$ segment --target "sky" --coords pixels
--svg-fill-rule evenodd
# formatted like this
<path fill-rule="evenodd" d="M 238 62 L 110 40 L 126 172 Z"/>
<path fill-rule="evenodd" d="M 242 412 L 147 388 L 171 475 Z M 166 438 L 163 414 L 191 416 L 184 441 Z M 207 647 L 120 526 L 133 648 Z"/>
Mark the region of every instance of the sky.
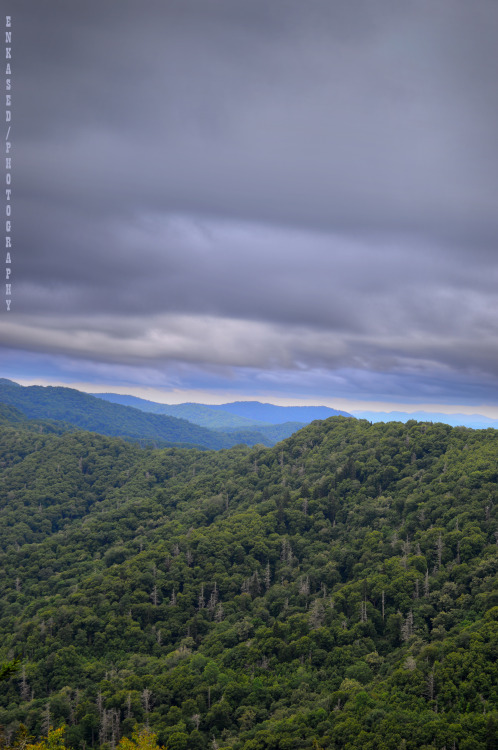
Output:
<path fill-rule="evenodd" d="M 12 306 L 0 311 L 0 375 L 27 384 L 64 384 L 85 390 L 130 393 L 167 402 L 254 399 L 285 403 L 321 403 L 343 409 L 355 403 L 378 409 L 423 407 L 498 415 L 498 85 L 498 2 L 492 0 L 121 0 L 5 0 L 6 12 L 12 14 Z"/>

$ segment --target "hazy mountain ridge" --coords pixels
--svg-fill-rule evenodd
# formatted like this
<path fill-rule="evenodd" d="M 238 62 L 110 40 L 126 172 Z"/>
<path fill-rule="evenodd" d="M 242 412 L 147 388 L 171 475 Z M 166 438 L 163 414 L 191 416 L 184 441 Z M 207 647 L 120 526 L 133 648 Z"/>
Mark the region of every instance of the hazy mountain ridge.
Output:
<path fill-rule="evenodd" d="M 249 427 L 246 431 L 239 428 L 229 428 L 224 430 L 225 434 L 236 435 L 242 435 L 244 431 L 249 434 L 253 434 L 256 438 L 258 435 L 270 441 L 268 445 L 272 445 L 289 437 L 296 432 L 306 426 L 304 423 L 296 422 L 285 422 L 287 423 L 269 424 L 262 424 L 252 431 Z M 255 444 L 254 441 L 248 444 Z"/>
<path fill-rule="evenodd" d="M 191 444 L 210 449 L 228 448 L 236 442 L 227 435 L 215 432 L 178 418 L 155 414 L 148 414 L 132 407 L 109 403 L 71 388 L 33 386 L 25 387 L 9 383 L 0 383 L 0 401 L 15 407 L 30 419 L 46 419 L 61 420 L 81 429 L 97 432 L 104 435 L 121 437 L 136 441 L 156 441 L 158 445 L 171 444 Z"/>
<path fill-rule="evenodd" d="M 17 410 L 17 415 L 11 412 L 12 420 L 19 419 L 20 414 L 31 420 L 52 420 L 61 421 L 60 431 L 71 429 L 82 429 L 97 432 L 103 435 L 114 436 L 158 447 L 170 445 L 203 448 L 217 450 L 231 447 L 239 443 L 250 445 L 260 444 L 270 446 L 288 437 L 303 425 L 299 423 L 272 424 L 255 422 L 242 417 L 212 410 L 202 405 L 188 404 L 179 406 L 188 408 L 178 409 L 178 413 L 191 413 L 205 423 L 216 425 L 221 423 L 224 427 L 208 428 L 182 418 L 138 409 L 133 406 L 110 401 L 101 394 L 97 397 L 71 388 L 33 386 L 25 387 L 4 379 L 0 384 L 0 404 L 10 405 Z M 134 397 L 117 397 L 133 403 L 141 400 Z M 155 408 L 163 405 L 146 402 Z M 3 418 L 9 421 L 6 414 Z"/>
<path fill-rule="evenodd" d="M 498 428 L 498 419 L 492 419 L 478 413 L 470 415 L 462 414 L 450 414 L 418 410 L 414 412 L 392 411 L 352 410 L 347 412 L 321 406 L 305 407 L 283 407 L 254 401 L 244 402 L 235 402 L 218 405 L 210 405 L 190 402 L 182 404 L 167 405 L 127 395 L 105 393 L 91 395 L 116 403 L 133 406 L 145 411 L 179 417 L 208 428 L 230 432 L 238 428 L 260 427 L 267 424 L 281 424 L 287 422 L 295 422 L 301 425 L 307 424 L 316 419 L 325 419 L 336 415 L 349 416 L 374 422 L 388 422 L 395 421 L 406 422 L 413 419 L 417 421 L 440 422 L 454 426 L 465 426 L 476 429 Z M 263 434 L 268 434 L 264 431 L 257 430 Z"/>
<path fill-rule="evenodd" d="M 472 415 L 460 414 L 448 414 L 440 412 L 417 411 L 415 412 L 403 412 L 397 411 L 385 412 L 353 410 L 352 415 L 359 419 L 366 419 L 372 422 L 388 422 L 397 421 L 405 423 L 411 420 L 427 422 L 438 422 L 454 426 L 464 426 L 473 429 L 479 429 L 498 428 L 498 420 L 493 419 L 477 413 Z"/>
<path fill-rule="evenodd" d="M 114 403 L 132 406 L 146 412 L 167 415 L 182 418 L 209 429 L 222 430 L 226 428 L 242 428 L 259 426 L 259 422 L 232 414 L 218 411 L 207 405 L 188 402 L 181 404 L 164 404 L 143 399 L 134 396 L 109 393 L 92 394 L 98 398 Z"/>
<path fill-rule="evenodd" d="M 217 410 L 271 424 L 281 424 L 293 421 L 308 424 L 313 421 L 327 419 L 333 416 L 337 416 L 352 417 L 349 413 L 324 406 L 282 406 L 254 401 L 246 401 L 242 402 L 235 402 L 211 406 L 210 408 Z"/>
<path fill-rule="evenodd" d="M 112 402 L 131 405 L 146 411 L 167 414 L 184 418 L 212 429 L 218 429 L 244 427 L 259 427 L 263 425 L 273 425 L 294 422 L 304 425 L 318 419 L 326 419 L 332 416 L 353 416 L 349 413 L 322 406 L 282 406 L 254 401 L 233 402 L 217 405 L 209 405 L 190 402 L 182 404 L 167 405 L 138 398 L 133 396 L 107 393 L 93 395 Z"/>

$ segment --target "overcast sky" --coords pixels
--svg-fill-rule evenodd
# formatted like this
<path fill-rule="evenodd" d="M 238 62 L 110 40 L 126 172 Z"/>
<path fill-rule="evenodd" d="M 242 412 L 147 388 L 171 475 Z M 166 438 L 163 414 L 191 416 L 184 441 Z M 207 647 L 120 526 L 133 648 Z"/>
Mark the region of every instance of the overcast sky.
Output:
<path fill-rule="evenodd" d="M 164 400 L 300 399 L 333 405 L 348 400 L 385 403 L 498 406 L 498 2 L 492 0 L 110 0 L 5 0 L 12 17 L 13 309 L 0 313 L 2 375 L 27 382 L 76 384 L 90 389 L 162 395 Z"/>

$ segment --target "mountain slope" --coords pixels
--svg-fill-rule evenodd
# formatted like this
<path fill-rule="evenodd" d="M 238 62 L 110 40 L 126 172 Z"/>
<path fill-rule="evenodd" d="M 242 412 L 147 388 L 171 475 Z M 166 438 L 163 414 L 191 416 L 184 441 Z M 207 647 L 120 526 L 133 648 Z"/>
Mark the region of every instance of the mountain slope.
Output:
<path fill-rule="evenodd" d="M 171 443 L 192 444 L 212 449 L 225 448 L 235 444 L 236 440 L 222 434 L 216 433 L 189 422 L 172 417 L 146 413 L 135 408 L 110 403 L 73 389 L 60 387 L 44 387 L 38 386 L 22 387 L 17 384 L 0 383 L 0 402 L 13 406 L 31 419 L 52 419 L 66 421 L 82 429 L 98 432 L 103 435 L 116 436 L 139 441 L 152 441 L 160 444 Z"/>
<path fill-rule="evenodd" d="M 92 394 L 108 402 L 132 406 L 146 412 L 167 415 L 185 419 L 195 424 L 211 429 L 221 430 L 253 427 L 260 424 L 254 420 L 216 410 L 209 406 L 201 404 L 189 403 L 168 405 L 150 401 L 133 396 L 108 393 Z"/>
<path fill-rule="evenodd" d="M 292 422 L 296 422 L 302 425 L 317 419 L 325 419 L 334 416 L 352 416 L 347 413 L 323 406 L 297 407 L 285 407 L 253 401 L 249 402 L 236 402 L 217 405 L 208 405 L 193 403 L 188 403 L 173 405 L 162 404 L 141 399 L 133 396 L 108 393 L 94 394 L 99 398 L 115 403 L 130 405 L 145 411 L 170 415 L 183 418 L 200 425 L 213 429 L 244 428 L 258 427 L 267 424 L 282 424 Z"/>
<path fill-rule="evenodd" d="M 213 405 L 209 408 L 261 422 L 273 424 L 280 424 L 293 421 L 307 424 L 315 420 L 321 420 L 329 418 L 333 416 L 340 416 L 351 417 L 349 413 L 322 406 L 299 406 L 295 407 L 285 406 L 277 406 L 272 404 L 253 401 L 248 402 L 236 402 L 219 405 Z"/>
<path fill-rule="evenodd" d="M 113 726 L 130 735 L 136 721 L 148 723 L 170 749 L 219 747 L 240 750 L 292 748 L 385 748 L 389 750 L 455 747 L 490 750 L 496 737 L 498 612 L 496 505 L 498 432 L 451 428 L 441 424 L 373 424 L 337 417 L 307 426 L 275 448 L 236 448 L 218 453 L 178 450 L 143 450 L 119 440 L 86 433 L 36 436 L 20 427 L 0 428 L 2 506 L 0 510 L 0 626 L 1 660 L 22 652 L 25 660 L 24 678 L 0 686 L 0 723 L 12 728 L 22 719 L 38 735 L 48 701 L 54 726 L 66 721 L 68 741 L 74 747 L 112 741 Z"/>
<path fill-rule="evenodd" d="M 60 434 L 65 432 L 74 431 L 76 428 L 72 425 L 59 420 L 52 420 L 48 419 L 42 420 L 31 420 L 24 414 L 13 406 L 0 402 L 0 425 L 7 426 L 13 426 L 17 425 L 21 426 L 25 429 L 39 433 L 46 432 Z"/>
<path fill-rule="evenodd" d="M 304 427 L 305 423 L 293 422 L 287 422 L 280 424 L 259 424 L 257 427 L 244 429 L 239 428 L 226 428 L 222 431 L 229 435 L 240 443 L 244 443 L 248 445 L 255 445 L 259 443 L 268 446 L 272 446 L 285 439 Z"/>

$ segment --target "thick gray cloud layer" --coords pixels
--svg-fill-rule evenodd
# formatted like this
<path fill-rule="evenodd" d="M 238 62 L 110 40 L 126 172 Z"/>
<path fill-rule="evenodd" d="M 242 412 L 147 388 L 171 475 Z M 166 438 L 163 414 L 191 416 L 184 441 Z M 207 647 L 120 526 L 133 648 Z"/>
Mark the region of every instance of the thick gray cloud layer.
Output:
<path fill-rule="evenodd" d="M 181 368 L 248 368 L 256 374 L 291 372 L 296 393 L 324 372 L 339 389 L 344 376 L 360 396 L 418 389 L 426 396 L 433 382 L 434 397 L 472 398 L 476 388 L 491 401 L 498 382 L 497 346 L 498 123 L 498 5 L 492 0 L 352 0 L 346 3 L 327 0 L 198 0 L 77 2 L 18 0 L 13 8 L 15 191 L 15 313 L 2 319 L 2 342 L 7 347 L 122 367 Z"/>

